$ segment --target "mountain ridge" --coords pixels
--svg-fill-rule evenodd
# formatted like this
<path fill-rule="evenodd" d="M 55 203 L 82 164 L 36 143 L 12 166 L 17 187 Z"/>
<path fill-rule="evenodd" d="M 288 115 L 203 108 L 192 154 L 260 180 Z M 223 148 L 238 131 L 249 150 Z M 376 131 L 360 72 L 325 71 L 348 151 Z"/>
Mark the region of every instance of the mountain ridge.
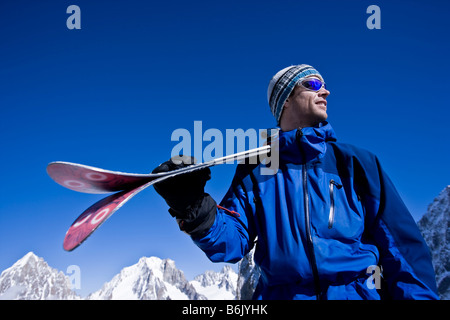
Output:
<path fill-rule="evenodd" d="M 221 272 L 209 271 L 196 276 L 193 281 L 188 281 L 181 270 L 177 269 L 174 261 L 170 259 L 161 259 L 157 257 L 141 257 L 137 263 L 124 268 L 109 281 L 103 284 L 100 289 L 91 293 L 84 298 L 80 296 L 72 289 L 69 277 L 62 272 L 50 267 L 43 259 L 32 252 L 28 253 L 0 274 L 0 300 L 206 300 L 210 299 L 219 300 L 234 300 L 236 295 L 236 288 L 238 276 L 229 266 L 225 266 Z"/>

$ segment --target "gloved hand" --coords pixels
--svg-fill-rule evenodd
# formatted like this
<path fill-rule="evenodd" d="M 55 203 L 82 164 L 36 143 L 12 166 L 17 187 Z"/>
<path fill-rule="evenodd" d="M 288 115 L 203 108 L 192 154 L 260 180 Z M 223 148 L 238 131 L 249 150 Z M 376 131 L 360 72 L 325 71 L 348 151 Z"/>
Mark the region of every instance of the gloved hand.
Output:
<path fill-rule="evenodd" d="M 204 190 L 206 183 L 211 177 L 211 172 L 209 168 L 205 168 L 164 180 L 154 185 L 155 190 L 164 198 L 169 207 L 169 213 L 176 218 L 181 230 L 184 231 L 192 236 L 196 236 L 208 230 L 214 222 L 216 210 L 216 203 L 209 194 L 205 193 Z M 195 158 L 188 156 L 177 156 L 161 164 L 151 172 L 153 173 L 166 172 L 185 167 L 195 163 Z"/>
<path fill-rule="evenodd" d="M 198 170 L 173 177 L 160 182 L 154 185 L 155 190 L 165 199 L 169 207 L 181 215 L 189 208 L 193 205 L 203 196 L 206 183 L 211 177 L 211 172 L 209 168 Z M 160 165 L 151 172 L 154 173 L 166 172 L 183 168 L 195 163 L 195 158 L 188 156 L 177 156 L 179 157 L 174 157 Z"/>

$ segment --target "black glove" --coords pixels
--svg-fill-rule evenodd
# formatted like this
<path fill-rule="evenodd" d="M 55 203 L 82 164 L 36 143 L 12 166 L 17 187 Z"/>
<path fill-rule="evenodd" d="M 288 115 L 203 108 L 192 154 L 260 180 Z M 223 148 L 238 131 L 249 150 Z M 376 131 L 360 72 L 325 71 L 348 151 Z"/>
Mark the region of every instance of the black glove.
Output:
<path fill-rule="evenodd" d="M 216 203 L 210 195 L 203 191 L 207 181 L 211 179 L 211 172 L 209 168 L 205 168 L 173 177 L 154 184 L 155 189 L 165 200 L 169 207 L 169 213 L 176 218 L 181 230 L 193 236 L 199 236 L 210 228 L 214 222 L 216 211 Z M 195 163 L 195 158 L 187 156 L 177 156 L 163 163 L 153 170 L 152 173 L 167 172 L 185 167 Z"/>

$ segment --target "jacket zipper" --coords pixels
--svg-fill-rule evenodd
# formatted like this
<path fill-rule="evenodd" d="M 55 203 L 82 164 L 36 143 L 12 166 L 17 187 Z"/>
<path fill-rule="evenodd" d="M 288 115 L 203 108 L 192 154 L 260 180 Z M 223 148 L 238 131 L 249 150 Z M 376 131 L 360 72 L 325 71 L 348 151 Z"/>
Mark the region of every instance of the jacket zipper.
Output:
<path fill-rule="evenodd" d="M 303 166 L 303 192 L 304 200 L 305 222 L 305 226 L 307 241 L 307 245 L 310 257 L 310 264 L 312 269 L 314 281 L 315 291 L 317 300 L 319 300 L 321 291 L 320 286 L 319 276 L 314 250 L 314 246 L 311 231 L 311 224 L 309 204 L 309 197 L 307 183 L 307 176 L 306 163 Z"/>
<path fill-rule="evenodd" d="M 335 202 L 334 191 L 334 187 L 335 185 L 338 189 L 342 188 L 342 185 L 336 182 L 332 179 L 331 179 L 329 184 L 330 196 L 330 209 L 328 223 L 328 227 L 330 230 L 333 226 L 335 217 Z"/>

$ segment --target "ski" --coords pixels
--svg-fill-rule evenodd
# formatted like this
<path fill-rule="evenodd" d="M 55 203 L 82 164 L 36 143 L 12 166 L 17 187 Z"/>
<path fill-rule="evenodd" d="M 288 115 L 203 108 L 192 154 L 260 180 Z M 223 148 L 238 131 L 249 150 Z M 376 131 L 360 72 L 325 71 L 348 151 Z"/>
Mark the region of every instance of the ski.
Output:
<path fill-rule="evenodd" d="M 138 193 L 157 181 L 153 180 L 139 187 L 130 190 L 121 191 L 111 195 L 97 202 L 82 213 L 72 224 L 66 233 L 63 243 L 64 250 L 71 251 L 78 247 L 82 243 L 102 224 L 114 213 L 130 199 Z"/>
<path fill-rule="evenodd" d="M 111 171 L 98 168 L 65 162 L 54 162 L 49 164 L 47 171 L 52 178 L 58 183 L 68 188 L 76 191 L 94 193 L 106 193 L 106 192 L 121 190 L 121 191 L 111 195 L 97 202 L 82 213 L 72 224 L 66 233 L 63 245 L 64 250 L 71 251 L 78 247 L 82 243 L 102 224 L 131 198 L 151 185 L 178 175 L 233 161 L 239 161 L 249 158 L 266 154 L 270 152 L 270 145 L 261 147 L 219 158 L 203 163 L 191 165 L 180 169 L 162 173 L 154 174 L 133 174 Z M 98 184 L 100 177 L 94 174 L 102 174 L 106 177 L 103 181 L 114 181 L 114 183 L 106 184 Z M 67 181 L 77 181 L 81 187 L 73 188 L 78 184 L 72 183 L 67 183 Z M 80 171 L 85 173 L 85 175 L 80 175 Z"/>
<path fill-rule="evenodd" d="M 154 174 L 141 174 L 125 173 L 116 171 L 112 171 L 85 165 L 74 163 L 58 161 L 50 163 L 47 167 L 47 173 L 55 182 L 65 187 L 74 191 L 86 193 L 97 194 L 109 193 L 123 190 L 127 188 L 147 182 L 158 177 Z"/>
<path fill-rule="evenodd" d="M 76 163 L 59 161 L 51 162 L 47 167 L 47 173 L 55 182 L 71 190 L 79 192 L 95 194 L 101 194 L 115 192 L 133 188 L 167 175 L 172 176 L 179 174 L 193 171 L 223 163 L 234 161 L 238 161 L 246 158 L 265 154 L 270 151 L 270 146 L 265 146 L 253 149 L 212 160 L 204 163 L 196 164 L 180 169 L 169 172 L 142 174 L 113 171 Z"/>

